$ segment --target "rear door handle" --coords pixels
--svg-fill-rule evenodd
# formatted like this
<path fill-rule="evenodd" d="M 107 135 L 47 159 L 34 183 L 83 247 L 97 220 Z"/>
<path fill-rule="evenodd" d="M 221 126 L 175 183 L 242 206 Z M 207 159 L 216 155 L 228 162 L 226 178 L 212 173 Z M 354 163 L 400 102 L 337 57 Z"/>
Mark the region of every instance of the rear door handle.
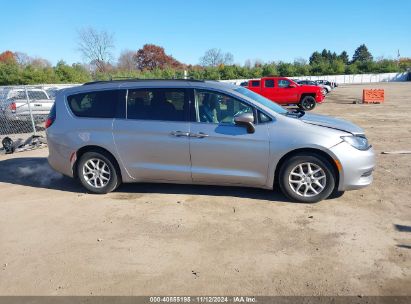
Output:
<path fill-rule="evenodd" d="M 190 137 L 200 138 L 204 138 L 209 136 L 209 135 L 202 132 L 198 132 L 200 133 L 192 133 L 191 132 Z"/>
<path fill-rule="evenodd" d="M 173 131 L 169 134 L 176 137 L 186 137 L 190 136 L 190 133 L 189 132 L 177 131 Z"/>

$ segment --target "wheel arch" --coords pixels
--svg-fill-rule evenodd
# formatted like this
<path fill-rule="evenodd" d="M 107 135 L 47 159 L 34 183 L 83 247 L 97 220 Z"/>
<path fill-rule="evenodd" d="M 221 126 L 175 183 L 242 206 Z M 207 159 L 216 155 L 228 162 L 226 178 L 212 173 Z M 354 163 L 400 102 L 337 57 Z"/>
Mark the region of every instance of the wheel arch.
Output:
<path fill-rule="evenodd" d="M 316 94 L 314 93 L 302 93 L 300 97 L 300 102 L 305 98 L 303 97 L 309 96 L 313 97 L 315 99 Z"/>
<path fill-rule="evenodd" d="M 122 181 L 122 173 L 118 162 L 115 156 L 108 150 L 102 147 L 95 145 L 88 145 L 82 147 L 75 152 L 76 158 L 76 159 L 72 166 L 73 177 L 76 179 L 78 178 L 77 172 L 77 168 L 79 160 L 83 154 L 84 155 L 87 152 L 95 152 L 99 153 L 104 154 L 111 158 L 116 169 L 120 182 Z"/>
<path fill-rule="evenodd" d="M 288 159 L 296 155 L 307 153 L 316 154 L 325 159 L 329 162 L 333 169 L 334 176 L 336 180 L 335 181 L 335 188 L 338 189 L 341 177 L 342 171 L 338 160 L 337 160 L 328 153 L 323 150 L 316 148 L 300 148 L 290 151 L 281 157 L 276 166 L 274 174 L 274 187 L 278 186 L 279 176 L 280 171 L 282 166 L 286 161 Z"/>

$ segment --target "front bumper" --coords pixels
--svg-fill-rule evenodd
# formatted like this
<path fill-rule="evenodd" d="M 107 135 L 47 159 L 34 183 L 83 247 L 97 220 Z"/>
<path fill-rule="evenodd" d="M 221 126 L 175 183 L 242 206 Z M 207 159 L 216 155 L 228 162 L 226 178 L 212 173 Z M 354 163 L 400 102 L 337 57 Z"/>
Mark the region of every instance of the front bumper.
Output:
<path fill-rule="evenodd" d="M 322 103 L 324 101 L 325 97 L 322 93 L 317 93 L 315 97 L 316 102 L 318 103 Z"/>
<path fill-rule="evenodd" d="M 372 174 L 376 163 L 374 150 L 372 147 L 365 151 L 358 150 L 345 142 L 342 142 L 329 149 L 336 157 L 340 163 L 340 178 L 338 188 L 339 191 L 353 190 L 365 187 L 371 184 L 373 180 L 373 176 Z"/>

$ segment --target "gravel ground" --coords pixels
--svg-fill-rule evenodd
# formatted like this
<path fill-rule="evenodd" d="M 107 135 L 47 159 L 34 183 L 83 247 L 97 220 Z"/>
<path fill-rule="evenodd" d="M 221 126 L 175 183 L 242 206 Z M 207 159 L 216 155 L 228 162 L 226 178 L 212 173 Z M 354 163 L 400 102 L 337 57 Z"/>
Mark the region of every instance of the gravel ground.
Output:
<path fill-rule="evenodd" d="M 298 204 L 287 201 L 280 193 L 255 189 L 153 184 L 122 185 L 115 193 L 99 196 L 86 194 L 76 182 L 52 171 L 47 164 L 47 148 L 0 157 L 0 295 L 275 295 L 411 295 L 411 155 L 382 155 L 382 151 L 411 150 L 411 83 L 383 83 L 383 84 L 340 86 L 314 112 L 347 118 L 363 127 L 378 153 L 374 183 L 369 188 L 345 193 L 342 197 L 313 204 Z M 362 88 L 385 88 L 386 102 L 380 105 L 353 104 L 354 100 L 361 99 Z"/>

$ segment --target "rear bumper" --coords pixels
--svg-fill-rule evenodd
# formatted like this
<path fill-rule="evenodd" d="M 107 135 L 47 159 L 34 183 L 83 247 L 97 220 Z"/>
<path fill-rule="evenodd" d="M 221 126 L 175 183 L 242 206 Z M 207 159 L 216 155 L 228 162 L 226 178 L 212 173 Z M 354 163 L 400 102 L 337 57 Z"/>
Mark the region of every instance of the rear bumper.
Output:
<path fill-rule="evenodd" d="M 48 147 L 49 152 L 48 161 L 51 167 L 55 170 L 61 173 L 66 176 L 73 177 L 73 173 L 71 164 L 70 159 L 72 152 L 72 150 L 60 142 L 62 141 L 54 134 L 50 134 L 50 132 L 46 131 Z"/>
<path fill-rule="evenodd" d="M 26 122 L 31 121 L 31 115 L 29 114 L 8 113 L 6 113 L 2 114 L 3 118 L 9 121 L 21 121 Z M 32 115 L 35 122 L 41 122 L 46 120 L 48 115 L 49 114 L 34 114 Z"/>
<path fill-rule="evenodd" d="M 341 165 L 340 178 L 338 188 L 339 191 L 354 190 L 365 187 L 371 184 L 373 180 L 373 176 L 372 174 L 376 165 L 374 149 L 372 147 L 365 151 L 361 151 L 353 147 L 345 142 L 343 142 L 330 149 L 337 158 Z"/>

